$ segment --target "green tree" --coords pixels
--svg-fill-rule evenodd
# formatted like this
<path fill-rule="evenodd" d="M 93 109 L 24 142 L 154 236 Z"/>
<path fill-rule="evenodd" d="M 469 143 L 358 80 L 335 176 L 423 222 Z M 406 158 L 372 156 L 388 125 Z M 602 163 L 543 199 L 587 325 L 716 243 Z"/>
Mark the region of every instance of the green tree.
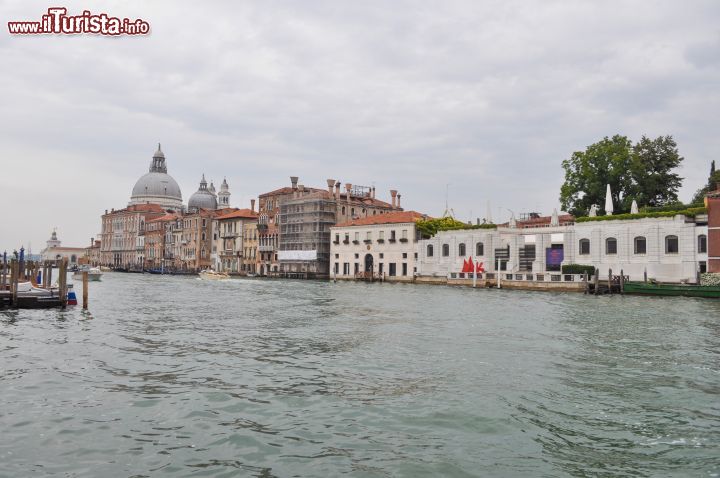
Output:
<path fill-rule="evenodd" d="M 711 163 L 710 173 L 707 184 L 702 188 L 698 190 L 692 200 L 692 203 L 699 203 L 703 202 L 705 196 L 708 192 L 716 190 L 719 186 L 720 182 L 720 170 L 716 172 L 715 163 L 714 159 Z"/>
<path fill-rule="evenodd" d="M 679 201 L 677 193 L 682 184 L 683 178 L 673 172 L 681 163 L 684 158 L 679 155 L 677 145 L 672 136 L 661 136 L 652 140 L 643 135 L 640 141 L 633 146 L 633 153 L 631 173 L 633 186 L 629 192 L 633 199 L 641 206 L 658 207 Z"/>
<path fill-rule="evenodd" d="M 616 135 L 611 138 L 605 137 L 600 141 L 587 147 L 585 151 L 577 151 L 572 154 L 571 158 L 563 161 L 562 166 L 565 172 L 565 181 L 561 188 L 560 200 L 562 209 L 567 211 L 577 216 L 585 216 L 593 204 L 597 205 L 601 211 L 604 210 L 606 190 L 606 185 L 610 184 L 615 214 L 629 211 L 632 199 L 627 196 L 632 191 L 633 183 L 630 171 L 633 164 L 633 146 L 626 136 Z"/>

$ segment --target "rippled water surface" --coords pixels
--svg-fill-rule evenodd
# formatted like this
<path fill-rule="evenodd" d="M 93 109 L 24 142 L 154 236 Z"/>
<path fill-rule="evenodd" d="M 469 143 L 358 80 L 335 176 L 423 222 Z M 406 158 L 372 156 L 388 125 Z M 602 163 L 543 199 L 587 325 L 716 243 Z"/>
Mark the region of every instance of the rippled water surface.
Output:
<path fill-rule="evenodd" d="M 79 311 L 0 311 L 0 476 L 127 477 L 154 476 L 593 476 L 720 476 L 720 301 L 673 298 L 604 297 L 427 286 L 238 279 L 214 283 L 193 278 L 107 273 L 101 283 L 91 283 L 91 315 Z"/>

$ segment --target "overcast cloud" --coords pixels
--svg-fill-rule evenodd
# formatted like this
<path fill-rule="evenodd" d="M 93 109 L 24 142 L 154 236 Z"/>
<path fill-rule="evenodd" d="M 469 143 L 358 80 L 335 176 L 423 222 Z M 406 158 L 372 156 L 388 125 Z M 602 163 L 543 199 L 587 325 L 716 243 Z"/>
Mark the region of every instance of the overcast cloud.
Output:
<path fill-rule="evenodd" d="M 562 160 L 604 136 L 619 133 L 632 138 L 673 134 L 684 157 L 682 199 L 688 200 L 707 178 L 709 163 L 720 149 L 720 1 L 703 1 L 361 1 L 178 2 L 174 1 L 59 2 L 75 15 L 84 9 L 148 21 L 153 32 L 148 37 L 12 36 L 6 32 L 6 21 L 39 19 L 51 4 L 21 0 L 1 2 L 0 135 L 0 249 L 31 243 L 37 253 L 56 225 L 63 245 L 84 245 L 99 232 L 103 210 L 125 207 L 136 179 L 146 172 L 158 141 L 162 142 L 170 174 L 179 182 L 186 202 L 203 173 L 217 185 L 226 176 L 231 188 L 233 205 L 246 207 L 257 194 L 289 184 L 288 176 L 297 174 L 304 185 L 324 187 L 326 178 L 378 187 L 378 197 L 389 199 L 388 189 L 399 189 L 404 207 L 433 215 L 443 214 L 447 183 L 450 205 L 461 220 L 484 215 L 489 199 L 496 219 L 507 219 L 509 210 L 551 212 L 558 204 Z"/>

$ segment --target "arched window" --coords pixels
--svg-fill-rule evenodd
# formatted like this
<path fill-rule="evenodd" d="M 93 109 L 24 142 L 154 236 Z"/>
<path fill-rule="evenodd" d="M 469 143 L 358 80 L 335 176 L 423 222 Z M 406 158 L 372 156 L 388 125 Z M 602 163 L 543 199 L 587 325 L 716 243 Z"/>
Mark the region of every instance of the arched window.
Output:
<path fill-rule="evenodd" d="M 342 208 L 342 215 L 345 215 L 346 211 L 346 209 L 344 205 Z"/>
<path fill-rule="evenodd" d="M 699 235 L 698 238 L 698 253 L 707 253 L 707 236 L 705 235 Z"/>
<path fill-rule="evenodd" d="M 606 254 L 608 255 L 612 255 L 617 254 L 617 241 L 616 239 L 611 237 L 606 239 Z"/>
<path fill-rule="evenodd" d="M 442 249 L 442 255 L 445 257 L 449 256 L 449 245 L 447 244 L 443 244 Z"/>
<path fill-rule="evenodd" d="M 589 239 L 581 239 L 579 242 L 579 254 L 582 255 L 589 255 L 590 253 L 590 243 Z"/>
<path fill-rule="evenodd" d="M 71 255 L 71 257 L 70 262 L 73 263 L 77 262 L 77 256 L 75 254 Z"/>
<path fill-rule="evenodd" d="M 433 246 L 432 244 L 428 244 L 427 247 L 427 251 L 426 256 L 428 257 L 432 257 L 434 253 Z"/>
<path fill-rule="evenodd" d="M 458 247 L 458 255 L 461 257 L 465 257 L 466 255 L 466 246 L 464 243 L 460 243 Z"/>
<path fill-rule="evenodd" d="M 634 253 L 637 254 L 646 254 L 646 238 L 642 236 L 639 236 L 634 238 Z"/>
<path fill-rule="evenodd" d="M 679 244 L 678 237 L 674 235 L 669 235 L 665 237 L 665 250 L 666 254 L 677 254 L 679 251 Z"/>
<path fill-rule="evenodd" d="M 484 256 L 484 244 L 481 242 L 477 242 L 476 245 L 476 256 Z"/>

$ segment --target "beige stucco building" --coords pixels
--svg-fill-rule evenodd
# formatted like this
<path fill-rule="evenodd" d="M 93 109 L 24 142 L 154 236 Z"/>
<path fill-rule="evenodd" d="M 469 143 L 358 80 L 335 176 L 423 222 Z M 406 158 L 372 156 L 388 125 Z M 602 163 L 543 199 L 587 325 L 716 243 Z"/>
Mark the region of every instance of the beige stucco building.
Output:
<path fill-rule="evenodd" d="M 331 277 L 341 280 L 362 280 L 413 281 L 416 268 L 416 245 L 417 241 L 416 220 L 427 217 L 413 211 L 401 211 L 355 219 L 331 226 Z"/>

